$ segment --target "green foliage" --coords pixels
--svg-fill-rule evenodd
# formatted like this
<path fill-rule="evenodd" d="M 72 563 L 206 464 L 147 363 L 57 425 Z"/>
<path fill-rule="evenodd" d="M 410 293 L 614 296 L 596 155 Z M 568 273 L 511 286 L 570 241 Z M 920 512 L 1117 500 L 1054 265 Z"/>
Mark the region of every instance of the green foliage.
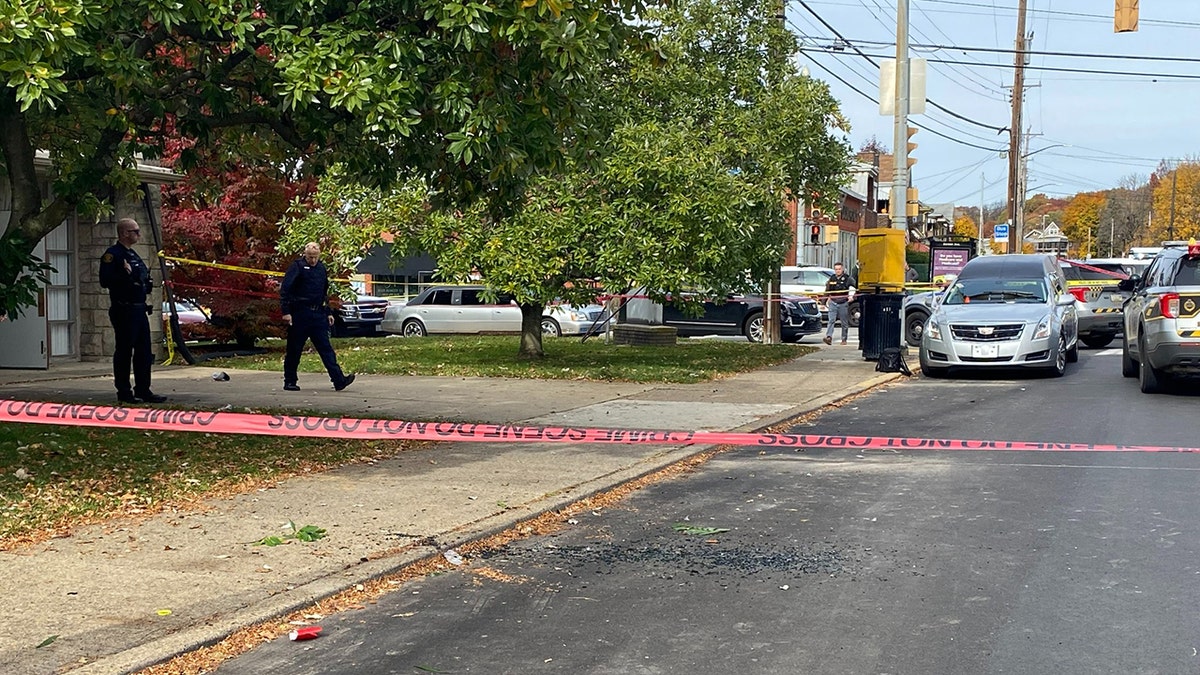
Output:
<path fill-rule="evenodd" d="M 317 541 L 326 537 L 326 530 L 313 525 L 307 525 L 297 528 L 294 522 L 290 520 L 282 526 L 288 531 L 281 535 L 273 535 L 267 536 L 255 542 L 255 545 L 267 546 L 271 547 L 283 544 L 290 540 L 309 542 Z"/>
<path fill-rule="evenodd" d="M 24 309 L 36 304 L 40 289 L 49 283 L 49 274 L 54 271 L 51 265 L 27 253 L 25 247 L 13 239 L 0 239 L 0 278 L 14 279 L 11 284 L 0 296 L 0 319 L 17 319 Z"/>
<path fill-rule="evenodd" d="M 647 20 L 659 36 L 655 50 L 630 49 L 623 60 L 602 65 L 605 86 L 593 92 L 595 109 L 607 111 L 605 131 L 589 162 L 576 162 L 531 181 L 519 210 L 500 213 L 486 204 L 458 211 L 453 219 L 431 218 L 406 237 L 412 245 L 435 256 L 442 279 L 464 281 L 478 272 L 493 289 L 514 295 L 522 305 L 536 308 L 557 298 L 577 303 L 592 302 L 598 293 L 644 287 L 659 298 L 698 288 L 718 292 L 755 289 L 778 266 L 792 239 L 783 205 L 787 195 L 805 195 L 830 209 L 849 174 L 850 149 L 838 132 L 849 128 L 824 83 L 798 75 L 787 56 L 796 52 L 795 39 L 773 19 L 774 4 L 757 0 L 688 0 L 649 14 Z M 522 353 L 541 356 L 540 335 L 526 332 L 532 347 Z"/>
<path fill-rule="evenodd" d="M 333 276 L 343 277 L 352 273 L 358 263 L 372 247 L 382 242 L 385 234 L 413 229 L 418 222 L 428 217 L 428 192 L 415 180 L 406 185 L 386 190 L 366 186 L 345 175 L 345 167 L 338 165 L 320 179 L 316 194 L 296 199 L 280 224 L 281 236 L 276 245 L 280 252 L 300 254 L 306 243 L 315 241 L 321 245 L 324 259 Z M 347 284 L 335 284 L 342 299 L 354 299 L 354 293 Z"/>
<path fill-rule="evenodd" d="M 638 37 L 641 0 L 533 0 L 493 4 L 435 0 L 385 0 L 349 3 L 297 0 L 246 4 L 227 0 L 10 0 L 0 21 L 0 125 L 12 132 L 0 135 L 0 157 L 14 190 L 12 224 L 3 237 L 22 244 L 25 252 L 74 211 L 100 211 L 113 194 L 127 194 L 137 187 L 136 162 L 161 158 L 168 140 L 181 137 L 191 144 L 179 154 L 179 167 L 186 170 L 207 145 L 235 148 L 247 163 L 258 153 L 314 173 L 340 162 L 365 183 L 387 185 L 413 174 L 431 183 L 444 203 L 485 197 L 501 212 L 520 194 L 524 181 L 539 169 L 557 167 L 594 129 L 584 92 L 595 87 L 593 64 L 612 60 L 627 41 Z M 40 194 L 32 160 L 35 149 L 50 152 L 52 197 L 48 202 Z M 8 296 L 16 270 L 0 267 L 0 292 Z"/>

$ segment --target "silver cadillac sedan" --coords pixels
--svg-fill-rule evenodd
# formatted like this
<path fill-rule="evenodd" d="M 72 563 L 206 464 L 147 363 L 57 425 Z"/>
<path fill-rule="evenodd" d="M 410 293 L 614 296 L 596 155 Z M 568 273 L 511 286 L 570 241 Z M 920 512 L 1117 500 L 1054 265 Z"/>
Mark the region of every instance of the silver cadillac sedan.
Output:
<path fill-rule="evenodd" d="M 968 262 L 955 281 L 935 304 L 922 336 L 919 355 L 922 371 L 929 377 L 945 376 L 951 369 L 1000 368 L 1040 368 L 1053 376 L 1063 376 L 1067 363 L 1078 360 L 1078 321 L 1074 296 L 1069 292 L 1060 265 L 1053 256 L 1042 254 L 1015 254 L 978 257 Z"/>

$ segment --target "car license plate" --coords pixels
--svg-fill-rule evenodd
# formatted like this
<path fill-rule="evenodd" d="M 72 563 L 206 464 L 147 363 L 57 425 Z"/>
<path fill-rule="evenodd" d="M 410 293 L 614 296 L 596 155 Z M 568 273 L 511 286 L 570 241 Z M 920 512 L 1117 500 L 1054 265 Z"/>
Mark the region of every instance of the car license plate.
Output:
<path fill-rule="evenodd" d="M 1115 302 L 1122 303 L 1124 302 L 1125 298 L 1122 294 L 1111 294 L 1111 300 Z"/>
<path fill-rule="evenodd" d="M 998 357 L 998 345 L 994 344 L 972 344 L 972 358 L 994 358 Z"/>

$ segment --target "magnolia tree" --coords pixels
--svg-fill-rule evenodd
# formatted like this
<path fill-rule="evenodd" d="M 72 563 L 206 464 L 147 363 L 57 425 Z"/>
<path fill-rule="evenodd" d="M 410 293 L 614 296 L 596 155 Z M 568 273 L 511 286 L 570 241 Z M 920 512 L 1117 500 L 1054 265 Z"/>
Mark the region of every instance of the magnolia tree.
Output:
<path fill-rule="evenodd" d="M 524 181 L 538 170 L 559 165 L 595 127 L 586 105 L 596 63 L 611 61 L 630 40 L 638 40 L 642 0 L 532 0 L 496 3 L 462 3 L 449 0 L 377 0 L 370 2 L 310 0 L 247 3 L 224 0 L 9 0 L 0 21 L 0 162 L 12 196 L 11 220 L 0 239 L 0 311 L 11 314 L 33 301 L 39 277 L 46 272 L 31 255 L 37 242 L 71 214 L 99 214 L 110 208 L 113 195 L 137 190 L 136 161 L 160 158 L 166 138 L 184 137 L 202 148 L 218 140 L 242 153 L 245 161 L 265 145 L 311 172 L 340 161 L 366 184 L 388 184 L 405 174 L 417 175 L 437 188 L 439 200 L 489 199 L 500 213 L 520 195 Z M 35 152 L 46 151 L 52 163 L 47 175 L 35 170 Z M 184 151 L 181 166 L 186 170 L 193 154 Z"/>
<path fill-rule="evenodd" d="M 486 200 L 451 211 L 436 208 L 438 185 L 364 195 L 351 185 L 332 183 L 321 186 L 341 196 L 339 203 L 362 205 L 397 238 L 397 250 L 423 250 L 435 255 L 442 280 L 467 281 L 479 273 L 493 292 L 514 296 L 522 309 L 523 327 L 519 355 L 534 358 L 544 355 L 539 321 L 546 304 L 559 300 L 579 304 L 594 302 L 599 295 L 641 287 L 660 299 L 687 290 L 724 291 L 753 289 L 777 269 L 794 236 L 787 227 L 785 201 L 789 195 L 806 195 L 831 204 L 848 175 L 850 149 L 841 136 L 848 126 L 824 83 L 799 75 L 791 64 L 796 42 L 773 16 L 770 1 L 690 0 L 647 14 L 643 25 L 657 36 L 656 50 L 627 49 L 623 59 L 597 64 L 595 79 L 602 84 L 590 93 L 589 108 L 607 113 L 595 118 L 600 132 L 586 154 L 530 180 L 523 198 L 502 211 Z M 303 213 L 288 224 L 304 238 L 318 236 L 325 214 Z"/>

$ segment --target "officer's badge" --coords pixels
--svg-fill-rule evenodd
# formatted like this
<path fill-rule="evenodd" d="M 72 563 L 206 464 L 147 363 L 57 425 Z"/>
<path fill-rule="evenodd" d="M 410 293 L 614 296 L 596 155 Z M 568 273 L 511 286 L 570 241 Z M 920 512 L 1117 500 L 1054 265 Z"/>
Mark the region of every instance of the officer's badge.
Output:
<path fill-rule="evenodd" d="M 105 253 L 102 258 L 102 262 L 109 263 L 113 262 L 114 258 L 113 253 Z"/>

